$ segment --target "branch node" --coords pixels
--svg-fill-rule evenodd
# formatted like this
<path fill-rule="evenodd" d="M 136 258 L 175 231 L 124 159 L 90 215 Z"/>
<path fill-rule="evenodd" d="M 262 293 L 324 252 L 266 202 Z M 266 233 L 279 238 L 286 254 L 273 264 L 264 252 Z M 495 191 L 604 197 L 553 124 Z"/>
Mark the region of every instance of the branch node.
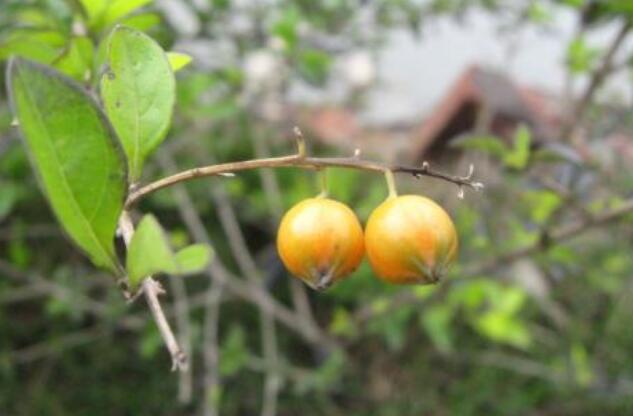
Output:
<path fill-rule="evenodd" d="M 175 352 L 172 356 L 172 365 L 171 370 L 172 372 L 177 371 L 187 371 L 189 366 L 187 355 L 183 351 L 179 349 L 179 350 Z"/>
<path fill-rule="evenodd" d="M 298 126 L 295 126 L 293 130 L 294 131 L 297 149 L 297 156 L 302 159 L 306 157 L 307 153 L 306 150 L 305 139 L 303 134 L 301 130 Z"/>

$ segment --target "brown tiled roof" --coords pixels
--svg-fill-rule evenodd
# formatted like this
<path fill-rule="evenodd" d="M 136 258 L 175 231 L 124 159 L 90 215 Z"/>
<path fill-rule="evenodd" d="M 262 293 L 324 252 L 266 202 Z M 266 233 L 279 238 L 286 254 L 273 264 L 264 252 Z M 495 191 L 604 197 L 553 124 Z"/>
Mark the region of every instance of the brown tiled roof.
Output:
<path fill-rule="evenodd" d="M 536 136 L 540 138 L 551 135 L 560 122 L 560 109 L 551 107 L 552 100 L 545 95 L 534 89 L 517 86 L 507 77 L 500 73 L 475 66 L 471 67 L 461 75 L 430 115 L 420 126 L 414 134 L 413 152 L 417 155 L 421 155 L 431 147 L 440 138 L 440 134 L 451 124 L 466 106 L 472 106 L 476 109 L 484 107 L 489 109 L 495 116 L 526 123 L 532 127 Z"/>

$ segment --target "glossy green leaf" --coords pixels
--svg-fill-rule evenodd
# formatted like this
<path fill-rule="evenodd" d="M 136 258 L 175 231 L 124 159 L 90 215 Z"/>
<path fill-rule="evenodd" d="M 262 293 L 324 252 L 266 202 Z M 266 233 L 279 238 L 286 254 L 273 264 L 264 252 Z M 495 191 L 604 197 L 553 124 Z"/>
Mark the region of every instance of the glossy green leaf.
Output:
<path fill-rule="evenodd" d="M 186 54 L 177 52 L 167 52 L 167 56 L 170 65 L 173 71 L 175 72 L 185 67 L 192 61 L 192 57 Z"/>
<path fill-rule="evenodd" d="M 177 267 L 177 274 L 193 274 L 202 271 L 210 262 L 212 255 L 212 251 L 209 246 L 202 244 L 195 244 L 184 248 L 176 253 L 175 260 Z"/>
<path fill-rule="evenodd" d="M 90 27 L 98 31 L 111 26 L 124 18 L 138 9 L 152 2 L 152 0 L 79 0 L 84 9 L 88 18 Z"/>
<path fill-rule="evenodd" d="M 94 46 L 91 39 L 87 37 L 77 37 L 70 40 L 69 44 L 63 54 L 53 62 L 55 67 L 64 73 L 79 81 L 86 81 L 90 79 L 93 66 L 93 62 Z"/>
<path fill-rule="evenodd" d="M 111 0 L 109 5 L 105 12 L 103 20 L 106 27 L 115 23 L 120 19 L 124 17 L 138 9 L 152 2 L 154 0 Z"/>
<path fill-rule="evenodd" d="M 79 0 L 84 9 L 90 21 L 93 21 L 100 17 L 104 12 L 108 4 L 108 0 Z"/>
<path fill-rule="evenodd" d="M 153 274 L 165 272 L 168 273 L 174 273 L 177 267 L 170 247 L 162 229 L 155 217 L 151 215 L 146 215 L 142 220 L 133 236 L 128 249 L 126 264 L 129 282 L 132 287 L 136 287 L 144 278 Z"/>
<path fill-rule="evenodd" d="M 59 50 L 55 47 L 45 42 L 43 42 L 31 36 L 20 36 L 16 37 L 12 37 L 0 43 L 0 61 L 8 59 L 12 55 L 14 55 L 35 60 L 41 63 L 50 63 L 58 56 Z"/>
<path fill-rule="evenodd" d="M 141 13 L 128 16 L 120 20 L 120 23 L 126 26 L 142 31 L 146 31 L 157 25 L 161 23 L 161 19 L 159 15 L 155 13 Z"/>
<path fill-rule="evenodd" d="M 156 42 L 144 34 L 128 27 L 118 26 L 109 37 L 107 51 L 108 72 L 102 77 L 101 92 L 106 111 L 122 143 L 128 157 L 130 180 L 135 183 L 140 177 L 145 159 L 164 139 L 170 124 L 175 98 L 175 79 L 165 54 Z"/>
<path fill-rule="evenodd" d="M 180 275 L 196 273 L 206 267 L 211 259 L 212 251 L 210 247 L 202 244 L 196 244 L 184 248 L 174 255 L 167 238 L 159 223 L 153 215 L 146 215 L 142 220 L 132 238 L 128 250 L 126 266 L 131 287 L 137 287 L 145 277 L 159 273 L 166 273 Z"/>
<path fill-rule="evenodd" d="M 18 120 L 26 148 L 30 156 L 31 163 L 39 178 L 41 186 L 61 224 L 73 241 L 87 253 L 95 264 L 115 272 L 120 270 L 113 246 L 113 241 L 117 223 L 127 191 L 125 158 L 119 147 L 117 140 L 105 117 L 90 96 L 73 81 L 52 69 L 21 58 L 16 58 L 10 61 L 7 78 L 14 114 Z"/>

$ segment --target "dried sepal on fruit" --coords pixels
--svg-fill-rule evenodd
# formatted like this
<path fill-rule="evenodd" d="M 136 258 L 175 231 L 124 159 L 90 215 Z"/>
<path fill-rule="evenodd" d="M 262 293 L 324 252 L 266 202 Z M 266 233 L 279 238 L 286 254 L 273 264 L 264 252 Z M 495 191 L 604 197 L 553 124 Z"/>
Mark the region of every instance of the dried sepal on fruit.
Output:
<path fill-rule="evenodd" d="M 343 203 L 323 197 L 305 199 L 292 207 L 283 217 L 277 234 L 277 249 L 284 264 L 291 273 L 316 290 L 323 290 L 355 271 L 364 256 L 364 243 L 362 227 L 353 211 Z"/>

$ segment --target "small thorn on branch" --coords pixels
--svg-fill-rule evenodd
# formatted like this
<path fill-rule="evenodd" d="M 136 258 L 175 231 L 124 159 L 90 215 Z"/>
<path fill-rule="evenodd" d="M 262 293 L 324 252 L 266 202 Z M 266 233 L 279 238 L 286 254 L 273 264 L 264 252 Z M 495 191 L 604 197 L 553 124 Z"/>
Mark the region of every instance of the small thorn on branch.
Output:
<path fill-rule="evenodd" d="M 470 186 L 472 186 L 470 187 L 476 191 L 482 191 L 485 187 L 485 185 L 483 183 L 479 182 L 472 182 Z"/>
<path fill-rule="evenodd" d="M 466 179 L 471 179 L 474 173 L 474 166 L 475 165 L 471 164 L 469 166 L 469 171 L 467 175 L 466 174 Z"/>

